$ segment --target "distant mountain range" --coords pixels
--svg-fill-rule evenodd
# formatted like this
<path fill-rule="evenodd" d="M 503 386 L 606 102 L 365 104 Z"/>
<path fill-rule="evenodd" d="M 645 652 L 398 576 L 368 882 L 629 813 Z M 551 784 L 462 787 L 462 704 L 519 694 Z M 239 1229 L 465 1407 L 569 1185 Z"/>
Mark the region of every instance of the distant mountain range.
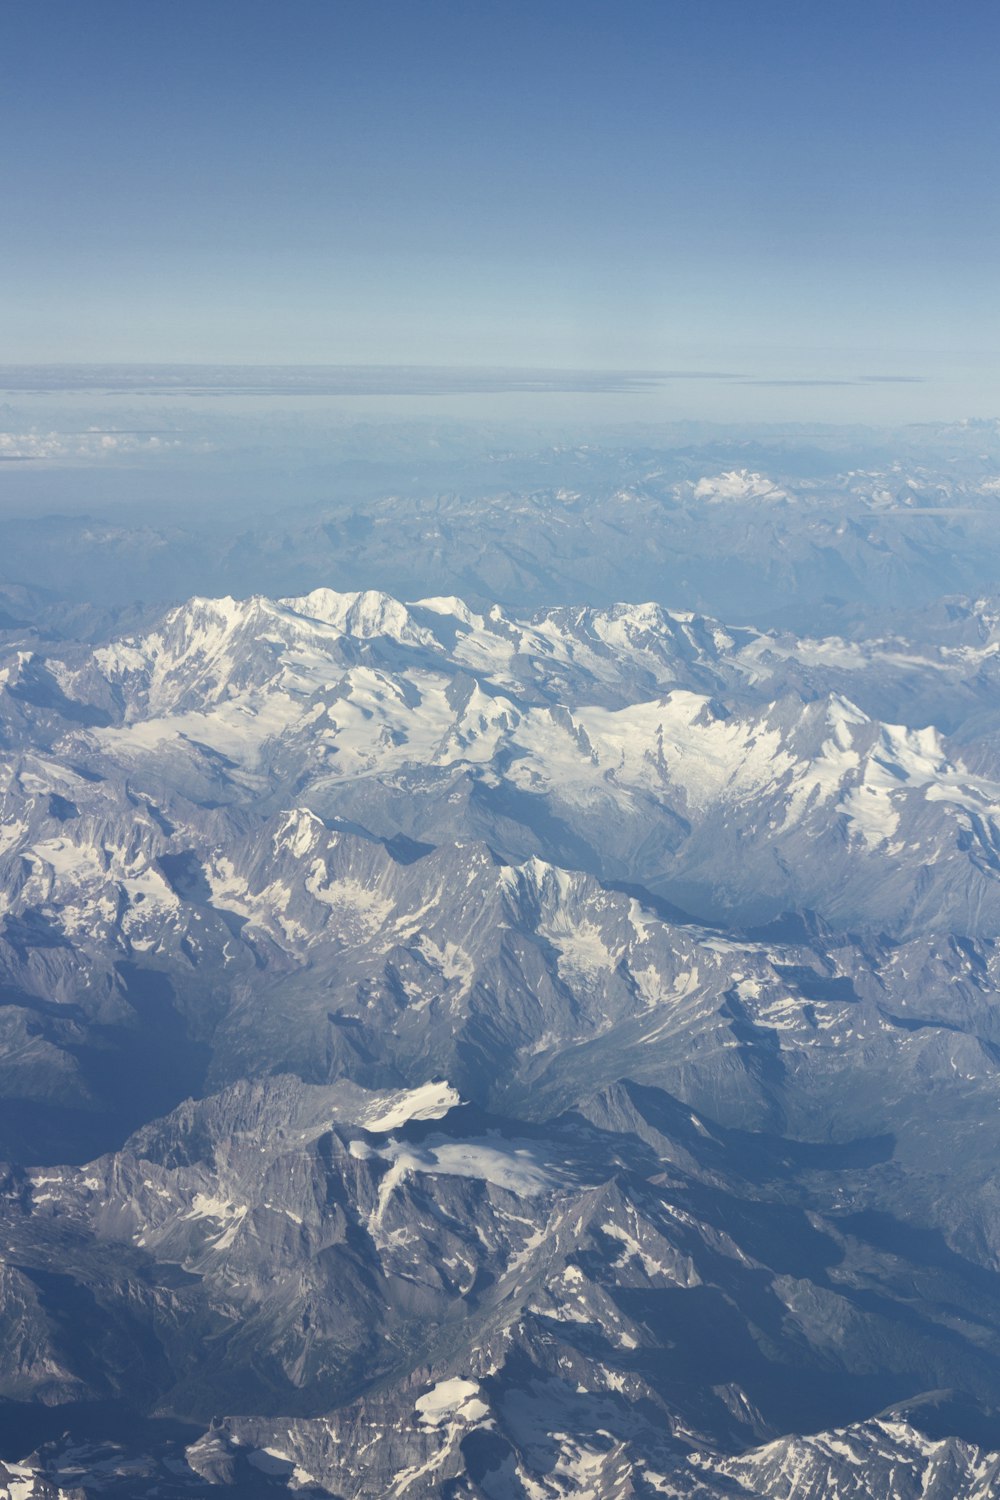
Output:
<path fill-rule="evenodd" d="M 73 404 L 60 427 L 40 426 L 26 411 L 0 411 L 0 458 L 7 458 L 0 529 L 10 622 L 60 624 L 54 599 L 123 608 L 137 601 L 177 603 L 197 594 L 301 596 L 327 585 L 349 592 L 375 584 L 399 598 L 457 595 L 482 612 L 498 602 L 508 614 L 583 603 L 606 608 L 623 599 L 652 599 L 663 606 L 816 635 L 895 632 L 897 612 L 929 607 L 944 594 L 993 595 L 1000 585 L 1000 424 L 978 423 L 879 430 L 787 427 L 744 433 L 698 424 L 596 431 L 589 439 L 572 428 L 555 444 L 535 430 L 424 422 L 370 422 L 213 416 L 168 400 L 136 407 L 125 392 L 110 409 L 96 405 L 87 424 Z M 85 627 L 78 608 L 69 633 Z"/>

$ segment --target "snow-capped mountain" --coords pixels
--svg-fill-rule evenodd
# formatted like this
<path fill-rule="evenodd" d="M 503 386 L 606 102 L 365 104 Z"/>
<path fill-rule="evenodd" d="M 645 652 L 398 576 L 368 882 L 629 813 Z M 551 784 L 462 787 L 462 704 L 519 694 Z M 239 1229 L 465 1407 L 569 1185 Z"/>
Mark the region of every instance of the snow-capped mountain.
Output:
<path fill-rule="evenodd" d="M 59 780 L 69 759 L 79 775 L 115 773 L 153 802 L 165 786 L 191 800 L 283 810 L 293 798 L 322 818 L 348 819 L 385 838 L 402 833 L 419 842 L 482 838 L 509 860 L 546 855 L 609 880 L 637 882 L 704 919 L 759 923 L 799 905 L 835 921 L 903 934 L 918 930 L 928 916 L 965 934 L 994 931 L 1000 914 L 995 866 L 1000 839 L 1000 763 L 987 738 L 959 745 L 925 722 L 882 723 L 838 689 L 858 678 L 865 698 L 906 649 L 877 642 L 850 652 L 839 642 L 789 642 L 646 606 L 550 612 L 524 620 L 476 614 L 455 599 L 407 606 L 378 593 L 342 596 L 323 590 L 297 600 L 197 600 L 167 615 L 158 629 L 73 658 L 19 658 L 10 666 L 11 739 L 39 738 L 38 717 L 58 750 Z M 990 633 L 980 646 L 956 646 L 916 663 L 925 679 L 948 673 L 960 694 L 972 677 L 984 702 L 994 680 L 997 644 Z"/>
<path fill-rule="evenodd" d="M 1000 1223 L 993 1168 L 999 1148 L 1000 776 L 989 710 L 1000 634 L 990 601 L 951 601 L 936 640 L 799 638 L 645 604 L 510 612 L 443 597 L 405 604 L 383 593 L 318 590 L 299 598 L 196 599 L 103 642 L 21 643 L 0 666 L 3 749 L 0 964 L 0 1318 L 10 1356 L 0 1368 L 0 1433 L 17 1432 L 11 1495 L 302 1494 L 552 1500 L 562 1496 L 885 1496 L 988 1497 L 1000 1466 Z"/>

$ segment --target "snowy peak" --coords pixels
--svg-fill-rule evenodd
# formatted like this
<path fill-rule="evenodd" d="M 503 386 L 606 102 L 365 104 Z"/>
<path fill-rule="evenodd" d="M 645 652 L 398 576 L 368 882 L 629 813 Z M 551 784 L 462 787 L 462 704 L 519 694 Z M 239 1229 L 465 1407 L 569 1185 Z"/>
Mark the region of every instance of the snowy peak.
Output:
<path fill-rule="evenodd" d="M 954 1438 L 933 1441 L 905 1421 L 884 1419 L 813 1436 L 783 1438 L 735 1459 L 720 1459 L 715 1455 L 695 1455 L 691 1461 L 710 1485 L 713 1479 L 736 1481 L 738 1495 L 774 1497 L 778 1500 L 795 1500 L 796 1496 L 815 1495 L 830 1500 L 906 1500 L 988 1500 L 1000 1483 L 1000 1453 L 990 1452 Z"/>
<path fill-rule="evenodd" d="M 863 703 L 864 661 L 805 643 L 786 682 L 787 642 L 650 604 L 542 611 L 522 620 L 495 607 L 482 616 L 449 598 L 407 607 L 385 594 L 318 591 L 291 601 L 195 599 L 166 615 L 158 629 L 99 649 L 83 665 L 52 664 L 61 685 L 46 719 L 78 764 L 126 778 L 155 804 L 165 781 L 196 803 L 239 806 L 249 799 L 267 815 L 287 812 L 289 799 L 322 820 L 355 823 L 387 838 L 399 833 L 420 844 L 482 838 L 510 862 L 553 851 L 558 862 L 614 880 L 637 881 L 709 920 L 761 921 L 805 904 L 838 920 L 906 929 L 933 905 L 913 889 L 915 868 L 928 869 L 942 909 L 963 909 L 960 925 L 979 928 L 998 899 L 988 874 L 1000 843 L 1000 759 L 983 747 L 972 764 L 931 724 L 878 719 Z M 869 882 L 850 913 L 837 869 L 849 859 L 870 864 Z M 968 866 L 981 898 L 961 882 Z M 17 698 L 15 720 L 22 733 L 26 711 Z"/>
<path fill-rule="evenodd" d="M 415 624 L 404 605 L 387 594 L 372 590 L 350 593 L 339 593 L 327 588 L 319 588 L 304 596 L 280 600 L 282 606 L 297 615 L 331 626 L 341 634 L 364 640 L 383 637 L 412 646 L 435 646 L 433 635 Z"/>
<path fill-rule="evenodd" d="M 772 503 L 789 500 L 789 494 L 765 475 L 744 468 L 709 476 L 704 476 L 694 483 L 692 493 L 696 501 L 713 503 L 766 501 Z"/>

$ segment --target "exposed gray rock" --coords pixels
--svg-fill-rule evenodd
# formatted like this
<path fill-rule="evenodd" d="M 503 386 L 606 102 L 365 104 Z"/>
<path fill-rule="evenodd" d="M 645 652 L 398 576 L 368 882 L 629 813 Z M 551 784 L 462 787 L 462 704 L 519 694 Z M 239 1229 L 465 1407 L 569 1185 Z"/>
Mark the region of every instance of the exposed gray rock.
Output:
<path fill-rule="evenodd" d="M 6 737 L 0 950 L 0 1273 L 0 1434 L 21 1485 L 130 1497 L 295 1492 L 347 1497 L 830 1497 L 989 1496 L 1000 1461 L 999 949 L 1000 767 L 975 718 L 991 694 L 998 628 L 986 602 L 954 608 L 937 645 L 796 639 L 644 606 L 525 613 L 321 590 L 295 600 L 194 600 L 122 639 L 14 653 L 1 699 Z M 900 702 L 948 700 L 962 743 L 916 721 L 883 722 L 844 693 L 849 678 L 872 706 L 888 678 Z"/>

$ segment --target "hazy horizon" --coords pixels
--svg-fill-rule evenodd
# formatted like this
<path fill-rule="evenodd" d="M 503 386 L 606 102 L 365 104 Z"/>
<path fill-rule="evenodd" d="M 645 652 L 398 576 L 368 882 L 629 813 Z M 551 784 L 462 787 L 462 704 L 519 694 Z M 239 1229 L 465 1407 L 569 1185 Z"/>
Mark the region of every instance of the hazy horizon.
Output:
<path fill-rule="evenodd" d="M 849 2 L 831 10 L 774 0 L 744 8 L 717 0 L 683 3 L 461 5 L 455 0 L 330 5 L 304 0 L 280 13 L 260 0 L 131 8 L 126 26 L 115 4 L 7 4 L 0 19 L 3 47 L 6 219 L 2 264 L 8 300 L 0 359 L 22 363 L 117 361 L 719 370 L 778 385 L 729 388 L 726 420 L 815 409 L 805 382 L 842 382 L 885 372 L 922 382 L 881 391 L 875 404 L 885 419 L 994 414 L 1000 409 L 1000 298 L 994 264 L 1000 207 L 990 191 L 1000 133 L 992 97 L 1000 18 L 991 6 Z M 861 409 L 830 384 L 831 421 Z M 721 410 L 715 385 L 698 396 L 706 412 Z"/>
<path fill-rule="evenodd" d="M 170 410 L 186 397 L 219 409 L 245 410 L 252 401 L 264 413 L 298 407 L 314 414 L 324 409 L 349 415 L 372 409 L 390 417 L 443 416 L 476 418 L 483 398 L 489 398 L 491 419 L 651 424 L 701 421 L 725 425 L 802 423 L 886 425 L 992 419 L 1000 413 L 991 370 L 957 363 L 926 373 L 899 373 L 887 360 L 871 362 L 867 369 L 851 362 L 784 356 L 726 370 L 704 356 L 673 368 L 577 368 L 537 365 L 334 364 L 113 361 L 8 363 L 0 366 L 0 399 L 32 421 L 42 422 L 62 408 L 97 398 L 103 402 L 160 403 Z"/>

